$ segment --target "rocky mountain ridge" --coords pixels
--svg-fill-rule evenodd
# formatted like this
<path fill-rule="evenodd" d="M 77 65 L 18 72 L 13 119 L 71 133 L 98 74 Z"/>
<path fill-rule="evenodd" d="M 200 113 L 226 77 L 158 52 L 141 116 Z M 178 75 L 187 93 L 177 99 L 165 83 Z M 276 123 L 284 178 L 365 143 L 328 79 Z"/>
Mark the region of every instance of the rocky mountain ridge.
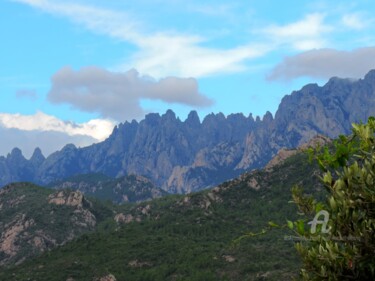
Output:
<path fill-rule="evenodd" d="M 103 200 L 109 200 L 116 204 L 120 204 L 130 202 L 137 202 L 146 201 L 161 197 L 168 194 L 168 193 L 154 185 L 150 180 L 145 177 L 136 175 L 132 175 L 116 178 L 112 178 L 102 174 L 84 174 L 74 176 L 49 184 L 48 187 L 54 189 L 67 189 L 79 191 L 86 195 Z"/>
<path fill-rule="evenodd" d="M 38 148 L 30 160 L 26 160 L 19 149 L 15 149 L 6 157 L 0 157 L 0 185 L 15 181 L 27 180 L 40 184 L 45 184 L 77 174 L 100 173 L 113 177 L 120 177 L 130 174 L 143 175 L 151 179 L 155 184 L 172 193 L 187 193 L 206 188 L 235 177 L 246 171 L 264 166 L 280 149 L 296 147 L 318 134 L 333 138 L 350 132 L 351 123 L 367 120 L 369 116 L 375 115 L 375 70 L 371 70 L 363 79 L 355 81 L 349 79 L 331 78 L 322 88 L 316 84 L 305 85 L 302 89 L 284 97 L 274 117 L 268 111 L 261 120 L 258 116 L 255 120 L 251 114 L 247 118 L 242 114 L 232 114 L 226 117 L 221 113 L 208 115 L 201 122 L 195 110 L 191 112 L 186 120 L 182 121 L 170 110 L 161 116 L 155 113 L 149 114 L 142 121 L 125 122 L 115 127 L 109 138 L 102 142 L 85 148 L 77 148 L 73 145 L 68 145 L 45 159 Z"/>

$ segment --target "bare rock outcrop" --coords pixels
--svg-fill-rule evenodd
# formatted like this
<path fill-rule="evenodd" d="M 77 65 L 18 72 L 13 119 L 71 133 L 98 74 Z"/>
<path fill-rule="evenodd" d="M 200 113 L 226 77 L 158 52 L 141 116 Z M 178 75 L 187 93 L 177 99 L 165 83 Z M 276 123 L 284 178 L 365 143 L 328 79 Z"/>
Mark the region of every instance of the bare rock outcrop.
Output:
<path fill-rule="evenodd" d="M 93 281 L 117 281 L 117 280 L 113 274 L 108 274 L 108 275 L 98 278 L 94 278 Z"/>
<path fill-rule="evenodd" d="M 19 247 L 17 244 L 19 238 L 21 234 L 25 231 L 31 226 L 35 224 L 34 219 L 27 219 L 25 214 L 20 214 L 15 217 L 10 223 L 6 224 L 4 228 L 6 230 L 1 234 L 0 241 L 0 253 L 6 254 L 9 258 L 0 261 L 0 265 L 4 264 L 7 260 L 12 258 L 18 253 Z"/>
<path fill-rule="evenodd" d="M 132 222 L 135 221 L 135 217 L 131 214 L 126 214 L 120 213 L 115 215 L 114 220 L 118 223 L 122 223 L 127 224 Z"/>
<path fill-rule="evenodd" d="M 56 193 L 52 194 L 48 197 L 49 201 L 48 200 L 49 204 L 64 205 L 83 208 L 82 207 L 83 201 L 84 198 L 82 193 L 78 191 L 68 192 L 65 190 L 63 190 Z"/>
<path fill-rule="evenodd" d="M 284 161 L 288 158 L 296 154 L 297 154 L 298 150 L 294 149 L 281 149 L 268 163 L 265 167 L 266 170 L 269 170 L 278 165 Z"/>

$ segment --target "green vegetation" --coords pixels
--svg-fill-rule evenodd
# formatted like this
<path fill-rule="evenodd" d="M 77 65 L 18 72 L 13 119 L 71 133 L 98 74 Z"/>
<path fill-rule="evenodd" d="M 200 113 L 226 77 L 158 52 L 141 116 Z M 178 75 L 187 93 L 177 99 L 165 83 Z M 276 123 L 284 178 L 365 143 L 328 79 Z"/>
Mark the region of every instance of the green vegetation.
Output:
<path fill-rule="evenodd" d="M 324 172 L 322 179 L 329 195 L 325 201 L 317 200 L 312 196 L 303 195 L 301 189 L 296 187 L 293 191 L 294 200 L 303 214 L 311 217 L 316 216 L 311 224 L 311 230 L 306 230 L 303 218 L 288 226 L 295 230 L 298 236 L 303 239 L 296 245 L 297 249 L 303 260 L 303 265 L 301 271 L 302 280 L 375 280 L 375 118 L 370 118 L 367 124 L 353 124 L 353 134 L 349 137 L 342 136 L 330 147 L 325 147 L 315 152 L 311 150 Z M 327 225 L 322 219 L 326 215 Z M 313 225 L 318 226 L 314 232 Z"/>
<path fill-rule="evenodd" d="M 214 189 L 185 196 L 175 195 L 137 204 L 127 204 L 111 207 L 114 212 L 132 216 L 133 221 L 125 224 L 116 224 L 113 219 L 114 214 L 105 206 L 102 220 L 95 233 L 87 233 L 75 240 L 31 260 L 26 261 L 20 265 L 0 270 L 0 280 L 67 280 L 70 276 L 76 280 L 88 280 L 111 273 L 119 280 L 281 280 L 289 280 L 297 274 L 300 263 L 294 248 L 294 242 L 285 239 L 283 235 L 288 234 L 287 230 L 269 232 L 264 235 L 244 240 L 239 244 L 232 242 L 249 231 L 256 233 L 260 231 L 265 221 L 285 222 L 285 218 L 296 219 L 297 207 L 293 204 L 287 204 L 291 200 L 290 186 L 297 184 L 307 187 L 310 192 L 315 194 L 324 192 L 315 174 L 317 169 L 308 163 L 306 154 L 299 153 L 269 170 L 256 171 L 246 174 L 235 180 L 225 183 Z"/>

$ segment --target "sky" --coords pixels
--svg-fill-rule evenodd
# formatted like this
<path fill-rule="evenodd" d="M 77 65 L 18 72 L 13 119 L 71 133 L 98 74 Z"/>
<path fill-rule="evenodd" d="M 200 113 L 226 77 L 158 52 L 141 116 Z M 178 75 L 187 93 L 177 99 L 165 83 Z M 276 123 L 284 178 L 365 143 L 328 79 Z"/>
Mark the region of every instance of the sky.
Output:
<path fill-rule="evenodd" d="M 282 98 L 308 83 L 324 84 L 332 76 L 360 79 L 371 69 L 375 68 L 375 0 L 307 1 L 301 0 L 227 1 L 217 0 L 140 0 L 134 1 L 114 0 L 0 0 L 0 34 L 1 38 L 0 57 L 0 155 L 6 155 L 17 145 L 26 157 L 30 157 L 35 147 L 40 147 L 45 157 L 69 143 L 82 147 L 101 141 L 108 137 L 116 124 L 134 120 L 141 121 L 146 114 L 153 112 L 164 114 L 167 109 L 172 109 L 183 122 L 191 110 L 196 110 L 202 120 L 208 113 L 240 113 L 262 117 L 268 111 L 275 113 Z"/>

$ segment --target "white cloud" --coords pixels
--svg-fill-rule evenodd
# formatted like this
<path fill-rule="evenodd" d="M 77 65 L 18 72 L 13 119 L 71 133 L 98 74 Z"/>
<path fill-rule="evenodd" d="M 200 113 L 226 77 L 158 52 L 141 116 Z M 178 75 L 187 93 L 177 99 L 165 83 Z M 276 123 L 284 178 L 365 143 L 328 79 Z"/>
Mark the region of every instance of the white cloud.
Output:
<path fill-rule="evenodd" d="M 325 17 L 324 14 L 318 13 L 314 13 L 312 14 L 306 15 L 303 19 L 295 22 L 284 25 L 272 25 L 267 27 L 263 29 L 263 33 L 268 36 L 274 41 L 278 44 L 289 44 L 297 50 L 307 50 L 315 48 L 319 48 L 324 47 L 327 43 L 323 36 L 324 34 L 328 33 L 334 29 L 330 26 L 325 24 L 324 21 Z"/>
<path fill-rule="evenodd" d="M 361 78 L 370 70 L 375 68 L 375 47 L 368 47 L 366 48 L 360 48 L 349 51 L 343 51 L 332 49 L 322 49 L 303 52 L 294 56 L 287 57 L 280 63 L 274 67 L 269 76 L 268 79 L 273 80 L 281 79 L 286 80 L 291 80 L 300 77 L 306 76 L 316 78 L 329 78 L 335 76 L 346 78 Z"/>
<path fill-rule="evenodd" d="M 222 49 L 203 47 L 202 44 L 206 41 L 198 36 L 176 34 L 169 32 L 160 32 L 156 34 L 149 34 L 143 30 L 143 25 L 137 20 L 125 13 L 99 8 L 92 6 L 78 4 L 74 4 L 67 2 L 55 2 L 48 0 L 14 0 L 29 5 L 55 15 L 66 17 L 72 21 L 82 25 L 89 30 L 110 36 L 130 43 L 138 47 L 136 53 L 128 60 L 116 67 L 123 71 L 134 67 L 142 73 L 151 75 L 154 77 L 162 77 L 172 75 L 186 77 L 197 77 L 241 71 L 245 68 L 244 62 L 249 59 L 259 57 L 269 50 L 265 45 L 245 45 L 227 49 Z"/>
<path fill-rule="evenodd" d="M 345 27 L 356 30 L 360 30 L 366 27 L 367 25 L 366 19 L 365 21 L 364 18 L 366 18 L 362 15 L 358 13 L 354 13 L 352 14 L 347 14 L 342 17 L 342 23 Z"/>
<path fill-rule="evenodd" d="M 96 67 L 88 67 L 75 71 L 69 67 L 65 67 L 57 72 L 52 78 L 52 87 L 48 95 L 48 99 L 54 103 L 67 103 L 78 109 L 86 111 L 99 113 L 106 118 L 114 119 L 121 122 L 130 119 L 143 117 L 144 112 L 140 105 L 140 99 L 159 100 L 168 103 L 177 103 L 194 107 L 199 107 L 210 106 L 213 102 L 211 100 L 199 93 L 197 81 L 192 78 L 184 78 L 168 77 L 155 81 L 153 78 L 139 75 L 137 71 L 133 69 L 124 73 L 112 72 Z"/>
<path fill-rule="evenodd" d="M 77 124 L 72 122 L 62 121 L 54 116 L 48 115 L 42 112 L 37 112 L 36 114 L 32 115 L 11 114 L 5 113 L 0 113 L 0 127 L 10 129 L 17 129 L 23 131 L 37 131 L 44 132 L 51 131 L 63 133 L 70 136 L 87 136 L 96 140 L 101 141 L 108 137 L 112 131 L 115 124 L 112 121 L 100 119 L 91 120 L 85 123 Z"/>
<path fill-rule="evenodd" d="M 46 0 L 14 0 L 14 2 L 23 3 L 39 9 L 45 12 L 60 16 L 66 17 L 73 22 L 84 25 L 86 28 L 96 32 L 108 34 L 110 36 L 127 40 L 131 39 L 135 35 L 132 31 L 137 22 L 133 19 L 131 19 L 126 13 L 92 7 L 91 6 L 73 3 L 67 1 L 61 2 Z"/>
<path fill-rule="evenodd" d="M 133 56 L 132 60 L 121 67 L 123 69 L 130 65 L 132 65 L 143 73 L 148 73 L 158 77 L 164 76 L 168 73 L 173 73 L 177 76 L 184 77 L 202 77 L 217 74 L 240 72 L 246 69 L 245 61 L 252 58 L 260 57 L 271 48 L 265 46 L 242 46 L 227 50 L 223 50 L 200 47 L 199 43 L 203 42 L 203 39 L 192 37 L 167 36 L 161 33 L 160 35 L 149 37 L 144 40 L 140 40 L 139 43 L 141 50 Z"/>

